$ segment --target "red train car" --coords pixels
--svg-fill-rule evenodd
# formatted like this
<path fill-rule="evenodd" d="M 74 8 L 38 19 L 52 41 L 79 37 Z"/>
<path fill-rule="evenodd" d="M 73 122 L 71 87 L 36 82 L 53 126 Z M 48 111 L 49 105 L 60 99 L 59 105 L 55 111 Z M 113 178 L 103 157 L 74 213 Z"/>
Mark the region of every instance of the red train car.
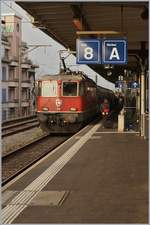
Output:
<path fill-rule="evenodd" d="M 74 132 L 81 127 L 85 123 L 90 120 L 100 112 L 99 98 L 98 97 L 97 86 L 94 81 L 90 79 L 82 73 L 69 72 L 69 74 L 64 73 L 57 75 L 44 75 L 38 82 L 37 112 L 38 118 L 42 129 L 51 133 L 67 132 L 71 133 Z"/>

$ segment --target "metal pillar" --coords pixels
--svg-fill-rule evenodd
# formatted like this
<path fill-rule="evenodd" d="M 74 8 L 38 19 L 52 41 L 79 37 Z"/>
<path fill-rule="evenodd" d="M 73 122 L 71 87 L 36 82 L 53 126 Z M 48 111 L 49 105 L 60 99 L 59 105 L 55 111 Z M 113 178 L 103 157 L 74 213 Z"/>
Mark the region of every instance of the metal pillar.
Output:
<path fill-rule="evenodd" d="M 141 99 L 140 97 L 141 101 L 141 116 L 140 120 L 141 128 L 141 133 L 140 131 L 141 136 L 143 136 L 144 138 L 145 134 L 145 70 L 144 66 L 142 66 L 141 75 L 141 89 L 140 93 L 141 97 L 140 95 Z"/>

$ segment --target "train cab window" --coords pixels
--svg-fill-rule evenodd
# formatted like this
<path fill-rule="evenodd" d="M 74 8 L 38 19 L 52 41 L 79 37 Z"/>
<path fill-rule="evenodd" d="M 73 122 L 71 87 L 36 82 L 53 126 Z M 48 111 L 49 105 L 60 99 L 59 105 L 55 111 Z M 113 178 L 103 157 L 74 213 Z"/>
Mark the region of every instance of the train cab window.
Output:
<path fill-rule="evenodd" d="M 57 81 L 42 81 L 42 96 L 45 97 L 56 97 L 57 95 Z"/>
<path fill-rule="evenodd" d="M 63 82 L 63 96 L 77 96 L 77 82 Z"/>

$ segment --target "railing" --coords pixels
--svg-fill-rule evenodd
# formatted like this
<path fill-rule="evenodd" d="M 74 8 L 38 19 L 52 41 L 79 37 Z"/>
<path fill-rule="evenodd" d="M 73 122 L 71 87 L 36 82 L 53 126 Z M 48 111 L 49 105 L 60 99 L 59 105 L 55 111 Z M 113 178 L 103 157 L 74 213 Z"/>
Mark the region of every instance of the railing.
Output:
<path fill-rule="evenodd" d="M 10 62 L 10 61 L 9 57 L 5 55 L 2 59 L 2 61 L 9 62 Z"/>
<path fill-rule="evenodd" d="M 13 78 L 15 79 L 12 78 L 7 80 L 9 82 L 18 82 L 19 80 L 19 78 Z"/>
<path fill-rule="evenodd" d="M 19 100 L 17 99 L 10 99 L 8 100 L 2 100 L 2 104 L 17 103 L 18 103 Z"/>
<path fill-rule="evenodd" d="M 22 47 L 27 48 L 28 48 L 27 43 L 22 41 L 21 44 Z"/>
<path fill-rule="evenodd" d="M 28 102 L 32 99 L 27 98 L 26 99 L 22 99 L 22 102 Z"/>
<path fill-rule="evenodd" d="M 2 36 L 1 37 L 2 41 L 4 41 L 8 42 L 7 38 L 6 33 L 2 31 Z"/>
<path fill-rule="evenodd" d="M 10 99 L 6 102 L 9 103 L 18 103 L 19 101 L 19 99 Z"/>
<path fill-rule="evenodd" d="M 10 61 L 13 61 L 18 62 L 18 57 L 16 56 L 11 56 L 10 59 Z"/>
<path fill-rule="evenodd" d="M 25 79 L 27 80 L 23 79 L 22 82 L 29 83 L 31 83 L 30 79 Z"/>
<path fill-rule="evenodd" d="M 21 63 L 24 64 L 32 64 L 32 61 L 29 59 L 25 58 L 24 60 L 23 58 Z"/>

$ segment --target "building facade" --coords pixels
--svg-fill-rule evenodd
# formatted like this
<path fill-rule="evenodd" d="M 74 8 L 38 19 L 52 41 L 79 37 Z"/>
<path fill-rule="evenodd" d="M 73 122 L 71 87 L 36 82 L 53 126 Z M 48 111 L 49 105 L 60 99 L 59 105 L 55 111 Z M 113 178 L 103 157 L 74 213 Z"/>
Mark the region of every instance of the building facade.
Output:
<path fill-rule="evenodd" d="M 39 67 L 33 64 L 31 60 L 29 59 L 27 54 L 28 50 L 27 44 L 23 41 L 22 43 L 21 18 L 14 14 L 2 15 L 2 38 L 2 58 L 1 62 L 2 68 L 2 121 L 4 121 L 15 118 L 33 115 L 35 114 L 35 91 L 34 93 L 35 85 L 35 69 Z"/>

